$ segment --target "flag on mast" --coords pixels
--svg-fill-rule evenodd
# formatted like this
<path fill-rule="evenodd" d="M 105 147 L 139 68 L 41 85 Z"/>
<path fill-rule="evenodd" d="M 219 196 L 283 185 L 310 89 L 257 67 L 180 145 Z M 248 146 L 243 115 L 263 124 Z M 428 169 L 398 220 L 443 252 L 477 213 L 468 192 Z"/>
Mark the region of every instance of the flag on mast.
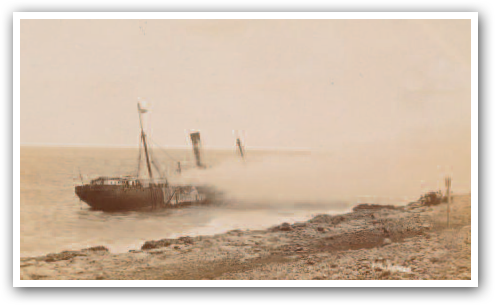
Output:
<path fill-rule="evenodd" d="M 145 113 L 149 111 L 146 109 L 142 108 L 140 103 L 138 103 L 138 111 L 141 113 Z"/>

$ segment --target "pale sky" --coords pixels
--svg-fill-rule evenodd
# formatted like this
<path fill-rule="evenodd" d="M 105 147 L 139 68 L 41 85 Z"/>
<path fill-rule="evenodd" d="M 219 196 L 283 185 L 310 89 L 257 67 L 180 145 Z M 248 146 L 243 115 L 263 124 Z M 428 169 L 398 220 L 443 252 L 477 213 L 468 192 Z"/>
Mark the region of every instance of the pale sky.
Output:
<path fill-rule="evenodd" d="M 153 140 L 163 146 L 187 146 L 185 130 L 200 129 L 206 147 L 231 147 L 234 143 L 233 130 L 245 130 L 247 146 L 288 148 L 297 147 L 330 150 L 357 143 L 394 143 L 398 145 L 417 146 L 439 143 L 469 151 L 471 106 L 470 75 L 470 20 L 93 20 L 21 20 L 21 144 L 138 146 L 139 128 L 136 105 L 139 96 L 151 104 L 150 121 Z"/>

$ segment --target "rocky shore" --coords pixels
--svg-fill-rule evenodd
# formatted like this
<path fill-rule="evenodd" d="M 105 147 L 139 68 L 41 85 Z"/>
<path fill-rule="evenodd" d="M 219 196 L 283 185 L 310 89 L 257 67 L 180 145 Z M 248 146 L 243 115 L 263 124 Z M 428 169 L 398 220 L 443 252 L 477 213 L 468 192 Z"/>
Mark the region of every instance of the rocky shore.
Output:
<path fill-rule="evenodd" d="M 351 213 L 340 215 L 319 215 L 306 222 L 290 224 L 285 223 L 267 230 L 236 230 L 212 236 L 184 237 L 145 242 L 141 249 L 121 254 L 112 254 L 104 246 L 20 259 L 20 280 L 250 280 L 401 280 L 470 280 L 471 273 L 471 195 L 454 196 L 451 208 L 450 227 L 447 227 L 446 204 L 427 207 L 416 204 L 405 206 L 357 205 Z"/>

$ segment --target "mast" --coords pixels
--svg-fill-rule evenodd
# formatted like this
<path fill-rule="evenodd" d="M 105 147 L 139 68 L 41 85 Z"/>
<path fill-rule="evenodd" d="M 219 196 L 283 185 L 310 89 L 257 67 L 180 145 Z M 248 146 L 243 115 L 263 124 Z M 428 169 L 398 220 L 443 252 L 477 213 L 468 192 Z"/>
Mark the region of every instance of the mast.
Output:
<path fill-rule="evenodd" d="M 147 110 L 141 108 L 139 102 L 138 103 L 138 108 L 139 118 L 141 130 L 141 136 L 144 148 L 146 159 L 148 171 L 150 179 L 152 179 L 153 178 L 151 168 L 150 160 L 148 152 L 147 144 L 146 140 L 146 136 L 143 128 L 141 114 L 147 112 Z"/>
<path fill-rule="evenodd" d="M 244 154 L 242 145 L 239 136 L 236 141 L 236 143 L 240 152 L 241 158 L 244 159 Z"/>

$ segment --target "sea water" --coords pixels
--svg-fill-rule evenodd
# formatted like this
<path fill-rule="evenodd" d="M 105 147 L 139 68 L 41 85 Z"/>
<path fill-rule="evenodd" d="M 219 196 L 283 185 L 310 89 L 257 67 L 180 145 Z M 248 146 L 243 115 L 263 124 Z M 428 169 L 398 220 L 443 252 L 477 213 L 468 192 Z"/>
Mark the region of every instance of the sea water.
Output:
<path fill-rule="evenodd" d="M 150 211 L 111 213 L 92 210 L 74 194 L 74 186 L 100 176 L 136 175 L 138 166 L 138 148 L 35 147 L 21 146 L 20 197 L 20 256 L 32 256 L 99 245 L 105 246 L 113 252 L 124 252 L 140 248 L 145 241 L 158 239 L 219 233 L 234 229 L 261 229 L 285 222 L 302 221 L 321 213 L 346 213 L 357 203 L 383 203 L 404 204 L 430 189 L 437 189 L 442 177 L 436 163 L 451 162 L 440 155 L 421 159 L 414 156 L 396 158 L 368 151 L 364 159 L 362 150 L 344 153 L 304 151 L 248 151 L 244 160 L 233 150 L 203 150 L 203 161 L 209 168 L 199 170 L 193 167 L 194 161 L 191 150 L 179 149 L 153 150 L 153 156 L 171 182 L 194 183 L 213 186 L 224 193 L 219 201 L 209 205 Z M 454 179 L 459 193 L 470 189 L 469 164 Z M 180 176 L 175 172 L 178 160 L 184 164 Z M 141 163 L 141 170 L 146 168 Z"/>

